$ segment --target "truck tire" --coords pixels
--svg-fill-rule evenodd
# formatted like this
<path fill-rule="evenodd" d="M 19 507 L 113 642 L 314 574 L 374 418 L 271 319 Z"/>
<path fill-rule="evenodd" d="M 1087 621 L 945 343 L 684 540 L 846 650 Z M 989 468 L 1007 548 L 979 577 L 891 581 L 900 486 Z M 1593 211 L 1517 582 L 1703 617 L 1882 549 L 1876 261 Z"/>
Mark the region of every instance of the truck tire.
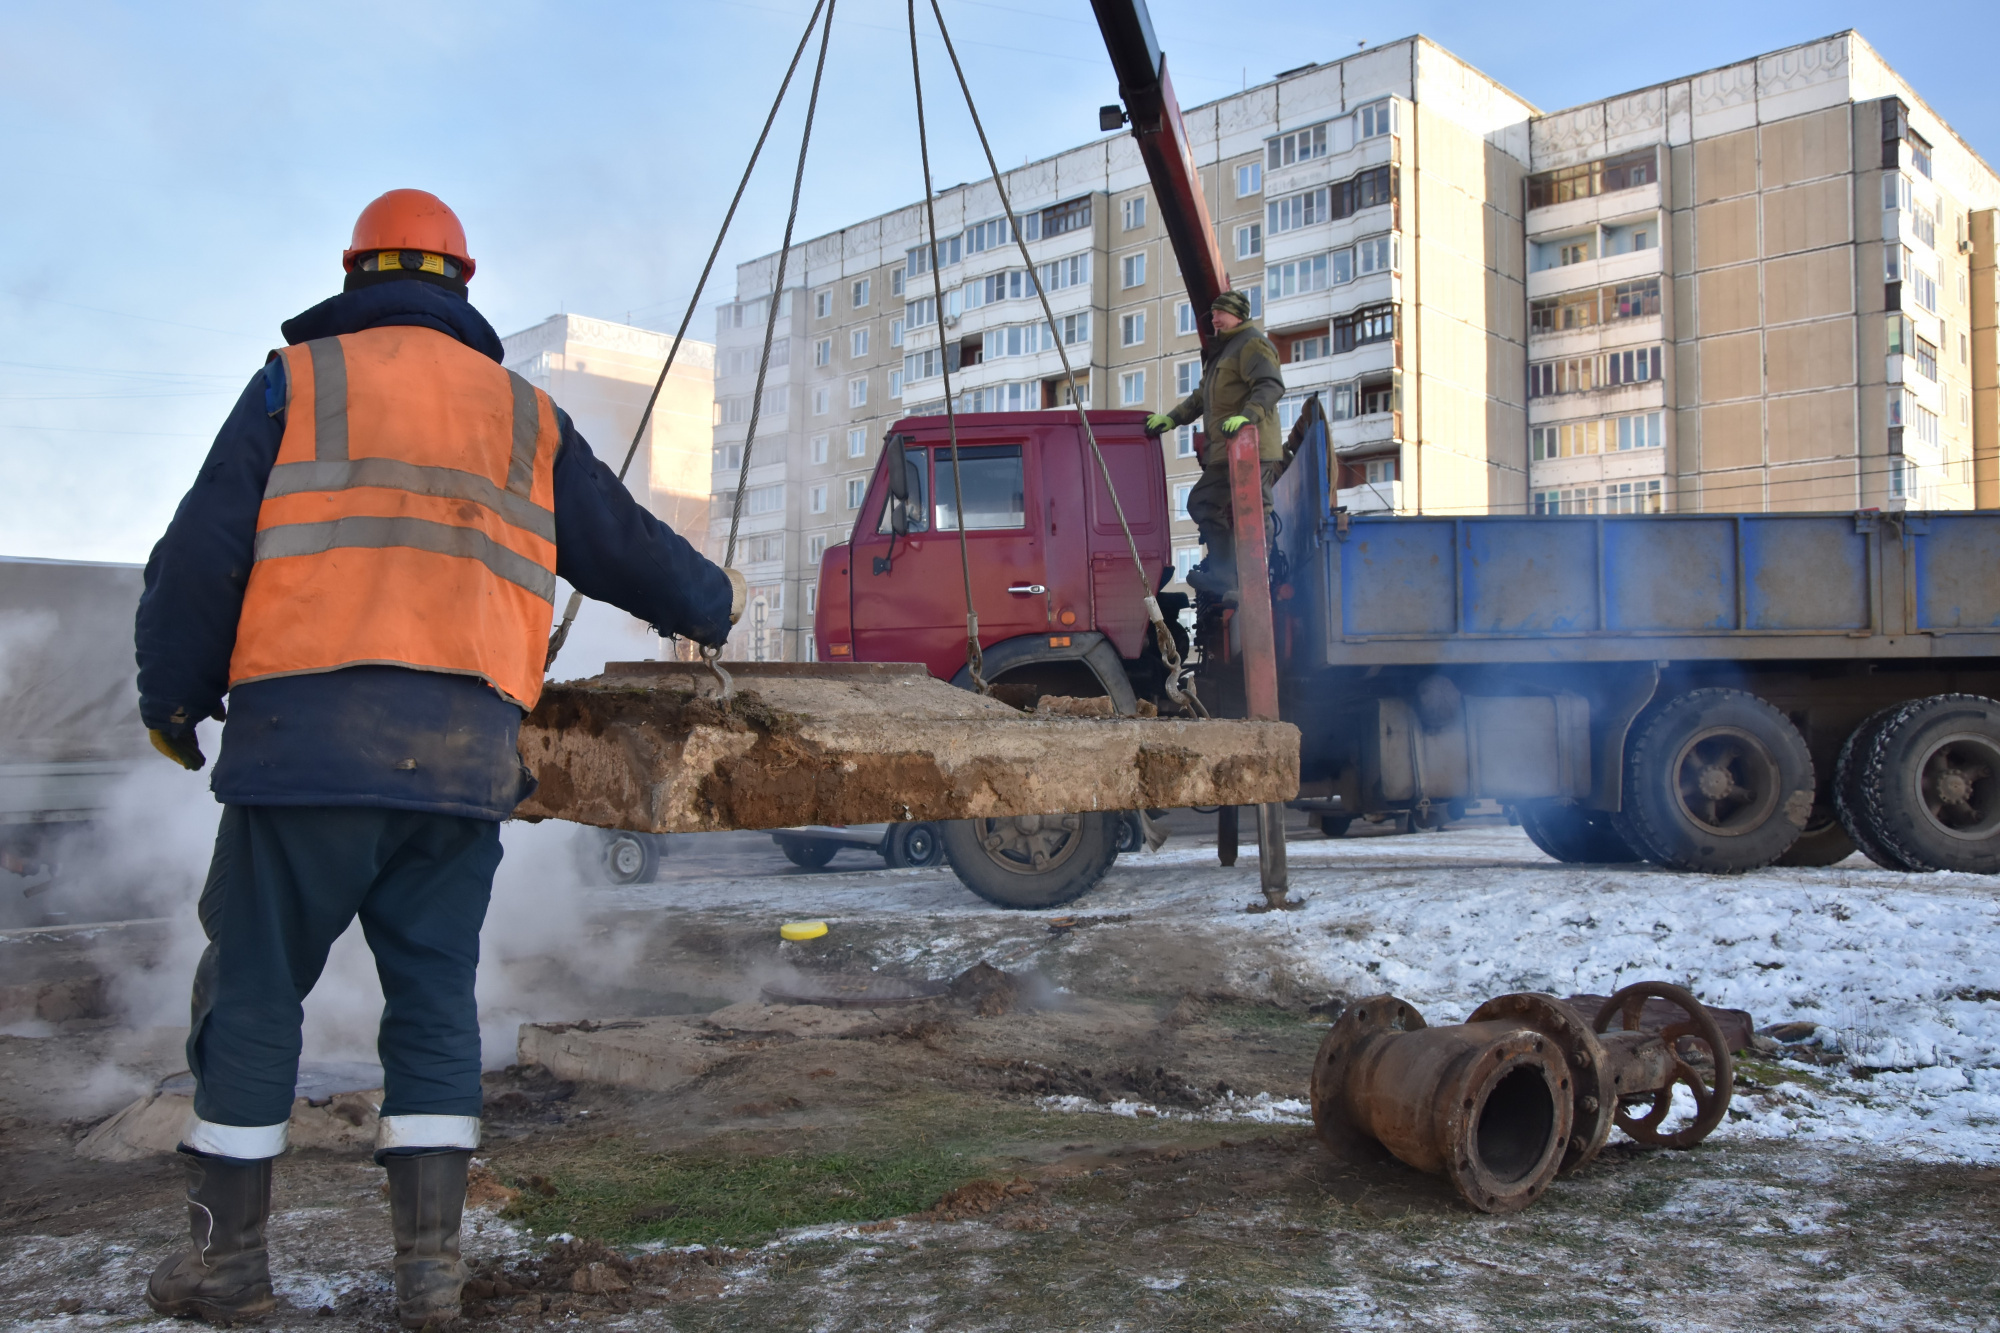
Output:
<path fill-rule="evenodd" d="M 928 820 L 891 825 L 884 843 L 884 861 L 891 868 L 921 868 L 935 866 L 943 860 L 943 854 L 937 825 Z"/>
<path fill-rule="evenodd" d="M 612 884 L 621 885 L 652 883 L 657 879 L 660 857 L 657 840 L 648 834 L 614 830 L 604 830 L 599 833 L 598 868 Z"/>
<path fill-rule="evenodd" d="M 779 844 L 784 856 L 794 865 L 811 870 L 823 869 L 829 864 L 839 849 L 836 844 L 805 839 L 785 839 Z"/>
<path fill-rule="evenodd" d="M 1872 862 L 1886 869 L 1909 872 L 1920 868 L 1906 862 L 1887 846 L 1874 824 L 1874 816 L 1863 797 L 1858 779 L 1862 757 L 1871 752 L 1882 729 L 1900 710 L 1901 705 L 1894 705 L 1869 716 L 1844 740 L 1836 765 L 1834 788 L 1836 811 L 1844 829 L 1855 844 Z"/>
<path fill-rule="evenodd" d="M 1319 817 L 1318 823 L 1323 836 L 1330 839 L 1344 838 L 1353 821 L 1353 816 L 1338 814 L 1326 814 Z"/>
<path fill-rule="evenodd" d="M 966 887 L 985 900 L 1003 908 L 1037 910 L 1069 903 L 1097 885 L 1116 858 L 1115 813 L 1087 813 L 948 821 L 938 823 L 945 858 Z"/>
<path fill-rule="evenodd" d="M 1808 820 L 1815 790 L 1813 762 L 1804 738 L 1784 714 L 1754 694 L 1734 689 L 1702 688 L 1674 697 L 1643 714 L 1627 746 L 1621 809 L 1613 825 L 1626 842 L 1646 859 L 1669 869 L 1732 875 L 1771 864 L 1789 849 Z"/>
<path fill-rule="evenodd" d="M 1615 829 L 1612 814 L 1557 800 L 1523 801 L 1517 808 L 1520 826 L 1537 848 L 1555 860 L 1573 864 L 1630 864 L 1642 859 Z"/>
<path fill-rule="evenodd" d="M 2000 701 L 1971 694 L 1944 694 L 1900 704 L 1851 756 L 1851 774 L 1860 811 L 1886 851 L 1913 869 L 2000 874 Z"/>

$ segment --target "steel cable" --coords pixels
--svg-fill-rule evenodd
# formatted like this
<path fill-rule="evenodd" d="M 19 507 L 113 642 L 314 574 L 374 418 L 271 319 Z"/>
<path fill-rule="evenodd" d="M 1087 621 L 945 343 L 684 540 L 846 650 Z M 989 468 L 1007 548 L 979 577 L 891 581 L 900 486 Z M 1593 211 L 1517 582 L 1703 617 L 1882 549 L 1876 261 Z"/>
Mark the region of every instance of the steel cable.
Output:
<path fill-rule="evenodd" d="M 665 362 L 646 403 L 617 476 L 622 484 L 628 473 L 657 402 L 690 325 L 739 206 L 820 14 L 830 0 L 818 0 L 792 57 L 745 168 L 674 338 Z M 580 609 L 582 593 L 572 589 L 560 624 L 551 637 L 545 662 L 545 675 L 552 667 Z"/>
<path fill-rule="evenodd" d="M 1154 592 L 1101 448 L 1096 440 L 1075 375 L 1038 270 L 1029 253 L 972 94 L 937 0 L 929 0 L 1009 225 L 1041 305 L 1077 409 L 1085 437 L 1100 471 L 1127 544 L 1166 672 L 1165 689 L 1171 700 L 1206 718 L 1208 712 L 1195 693 L 1194 682 L 1185 667 Z M 916 42 L 912 20 L 913 62 Z M 947 383 L 947 410 L 951 405 Z"/>

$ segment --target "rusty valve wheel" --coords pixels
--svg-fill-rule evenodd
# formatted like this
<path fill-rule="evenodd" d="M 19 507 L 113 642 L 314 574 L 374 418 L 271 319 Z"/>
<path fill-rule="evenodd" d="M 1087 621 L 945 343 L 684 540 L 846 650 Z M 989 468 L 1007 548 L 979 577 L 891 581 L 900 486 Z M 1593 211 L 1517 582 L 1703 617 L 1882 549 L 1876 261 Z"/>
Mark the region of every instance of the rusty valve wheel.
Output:
<path fill-rule="evenodd" d="M 1592 1022 L 1612 1066 L 1616 1126 L 1635 1141 L 1647 1147 L 1691 1148 L 1706 1138 L 1724 1119 L 1733 1095 L 1733 1056 L 1712 1013 L 1688 990 L 1665 982 L 1649 981 L 1626 986 L 1607 999 Z M 1642 1012 L 1647 999 L 1665 1000 L 1680 1008 L 1687 1017 L 1655 1032 L 1640 1029 Z M 1696 1103 L 1695 1119 L 1673 1131 L 1664 1133 L 1661 1128 L 1672 1110 L 1675 1086 L 1687 1086 Z M 1704 1044 L 1715 1067 L 1713 1081 L 1706 1080 L 1686 1056 L 1685 1043 Z M 1618 1030 L 1609 1029 L 1614 1016 L 1621 1022 Z"/>

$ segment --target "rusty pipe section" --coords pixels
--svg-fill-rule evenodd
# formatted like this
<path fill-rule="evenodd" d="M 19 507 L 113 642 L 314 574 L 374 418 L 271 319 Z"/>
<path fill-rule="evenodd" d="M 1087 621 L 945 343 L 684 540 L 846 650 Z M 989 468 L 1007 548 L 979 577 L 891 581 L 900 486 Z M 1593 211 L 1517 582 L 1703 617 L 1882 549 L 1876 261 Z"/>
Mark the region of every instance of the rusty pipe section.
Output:
<path fill-rule="evenodd" d="M 1527 992 L 1502 996 L 1481 1005 L 1464 1024 L 1434 1028 L 1408 1003 L 1384 994 L 1351 1005 L 1321 1043 L 1310 1091 L 1317 1134 L 1328 1146 L 1342 1152 L 1372 1138 L 1409 1166 L 1446 1177 L 1465 1200 L 1480 1211 L 1500 1213 L 1525 1209 L 1561 1173 L 1581 1166 L 1599 1153 L 1614 1124 L 1646 1146 L 1690 1147 L 1721 1122 L 1734 1086 L 1731 1053 L 1712 1015 L 1686 990 L 1663 983 L 1640 983 L 1617 992 L 1588 1023 L 1573 1006 L 1552 996 Z M 1639 1019 L 1647 999 L 1670 1001 L 1685 1017 L 1652 1030 Z M 1670 1132 L 1664 1129 L 1680 1085 L 1694 1094 L 1692 1121 Z M 1620 1031 L 1605 1031 L 1613 1017 L 1625 1023 Z"/>

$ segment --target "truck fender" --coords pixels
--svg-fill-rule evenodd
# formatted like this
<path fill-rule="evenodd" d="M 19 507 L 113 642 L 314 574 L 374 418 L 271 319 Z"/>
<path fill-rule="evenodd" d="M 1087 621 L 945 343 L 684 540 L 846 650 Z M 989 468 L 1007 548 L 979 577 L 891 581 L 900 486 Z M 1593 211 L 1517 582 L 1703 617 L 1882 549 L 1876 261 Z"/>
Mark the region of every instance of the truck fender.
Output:
<path fill-rule="evenodd" d="M 985 648 L 983 654 L 983 676 L 992 681 L 1009 671 L 1035 663 L 1080 661 L 1091 670 L 1120 716 L 1136 714 L 1136 694 L 1115 647 L 1101 631 L 1088 631 L 1057 635 L 1024 635 Z M 961 667 L 950 683 L 964 689 L 973 689 L 969 667 Z M 1052 637 L 1068 640 L 1068 646 L 1051 646 Z"/>
<path fill-rule="evenodd" d="M 1626 739 L 1635 720 L 1655 698 L 1660 683 L 1662 662 L 1623 663 L 1624 670 L 1606 670 L 1591 695 L 1592 767 L 1592 792 L 1586 804 L 1592 809 L 1615 812 L 1621 808 Z"/>

